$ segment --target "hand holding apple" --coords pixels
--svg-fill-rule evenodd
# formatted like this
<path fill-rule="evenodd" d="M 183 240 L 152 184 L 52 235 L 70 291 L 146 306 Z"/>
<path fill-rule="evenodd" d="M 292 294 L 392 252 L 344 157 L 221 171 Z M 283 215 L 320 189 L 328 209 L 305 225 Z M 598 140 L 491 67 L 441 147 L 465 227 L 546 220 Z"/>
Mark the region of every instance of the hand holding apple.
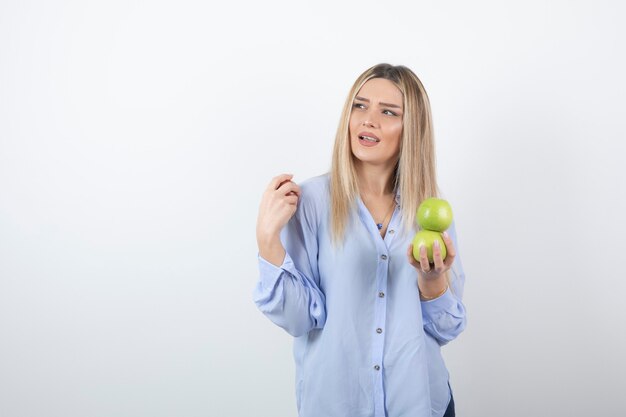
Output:
<path fill-rule="evenodd" d="M 418 231 L 414 237 L 412 244 L 408 247 L 407 256 L 410 264 L 418 270 L 420 277 L 418 283 L 421 300 L 426 301 L 438 298 L 447 290 L 449 284 L 445 279 L 445 274 L 451 267 L 455 257 L 455 250 L 452 240 L 445 230 L 452 224 L 452 212 L 449 203 L 445 200 L 434 198 L 430 198 L 423 201 L 420 205 L 417 212 L 417 221 L 422 230 Z"/>
<path fill-rule="evenodd" d="M 433 251 L 435 243 L 439 245 L 441 258 L 445 261 L 447 254 L 447 249 L 440 232 L 428 230 L 422 230 L 417 232 L 412 242 L 415 259 L 420 260 L 421 256 L 419 252 L 423 245 L 429 263 L 434 263 Z"/>
<path fill-rule="evenodd" d="M 433 263 L 429 263 L 427 248 L 425 245 L 419 246 L 414 246 L 414 244 L 410 244 L 407 251 L 407 257 L 410 264 L 419 271 L 423 278 L 427 281 L 440 277 L 445 271 L 449 269 L 454 261 L 456 250 L 449 234 L 445 232 L 440 235 L 443 241 L 443 245 L 437 245 L 433 244 L 432 251 Z M 443 247 L 447 254 L 444 261 L 442 254 Z"/>

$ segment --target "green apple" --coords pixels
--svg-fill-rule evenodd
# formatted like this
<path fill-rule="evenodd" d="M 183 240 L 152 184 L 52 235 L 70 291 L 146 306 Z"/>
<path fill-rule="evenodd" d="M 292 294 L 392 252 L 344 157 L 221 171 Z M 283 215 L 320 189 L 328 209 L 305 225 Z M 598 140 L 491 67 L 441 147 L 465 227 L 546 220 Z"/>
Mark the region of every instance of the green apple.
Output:
<path fill-rule="evenodd" d="M 451 224 L 453 219 L 452 210 L 450 204 L 445 200 L 437 198 L 428 198 L 421 203 L 417 211 L 417 221 L 420 227 L 423 229 L 440 232 L 446 231 Z"/>
<path fill-rule="evenodd" d="M 442 260 L 445 260 L 447 253 L 446 247 L 444 242 L 441 236 L 440 232 L 433 231 L 429 230 L 422 230 L 417 232 L 412 241 L 413 247 L 413 256 L 419 263 L 420 259 L 420 254 L 419 249 L 421 245 L 425 245 L 427 250 L 427 256 L 430 263 L 434 263 L 433 252 L 433 245 L 435 240 L 439 241 L 441 252 L 441 256 Z"/>

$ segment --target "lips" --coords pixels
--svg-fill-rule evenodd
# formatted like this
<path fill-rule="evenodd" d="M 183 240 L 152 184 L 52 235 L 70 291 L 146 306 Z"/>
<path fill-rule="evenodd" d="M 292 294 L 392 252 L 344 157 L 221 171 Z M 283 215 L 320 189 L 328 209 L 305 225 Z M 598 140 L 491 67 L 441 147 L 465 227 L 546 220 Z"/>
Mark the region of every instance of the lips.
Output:
<path fill-rule="evenodd" d="M 370 132 L 364 131 L 365 132 L 360 132 L 358 135 L 359 139 L 364 140 L 370 139 L 371 142 L 376 143 L 380 142 L 380 140 L 377 136 Z M 372 138 L 373 140 L 373 141 L 371 140 Z"/>

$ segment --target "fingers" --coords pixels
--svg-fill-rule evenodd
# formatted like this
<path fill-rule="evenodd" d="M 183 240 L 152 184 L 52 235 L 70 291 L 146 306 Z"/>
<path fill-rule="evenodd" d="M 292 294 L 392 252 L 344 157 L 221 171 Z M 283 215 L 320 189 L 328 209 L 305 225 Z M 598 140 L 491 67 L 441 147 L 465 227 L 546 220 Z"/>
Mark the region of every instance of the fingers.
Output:
<path fill-rule="evenodd" d="M 257 236 L 268 237 L 273 237 L 278 234 L 296 212 L 299 198 L 300 189 L 295 183 L 291 182 L 293 174 L 282 174 L 272 178 L 263 194 L 259 208 L 259 214 L 257 220 Z"/>
<path fill-rule="evenodd" d="M 280 174 L 272 179 L 269 184 L 267 188 L 269 190 L 277 190 L 283 182 L 290 181 L 292 177 L 293 179 L 293 174 Z"/>
<path fill-rule="evenodd" d="M 295 183 L 288 180 L 281 185 L 279 187 L 275 192 L 280 194 L 281 195 L 294 195 L 299 196 L 300 194 L 300 187 Z"/>
<path fill-rule="evenodd" d="M 429 272 L 431 268 L 429 262 L 427 254 L 427 250 L 425 245 L 421 245 L 419 249 L 420 259 L 420 265 L 423 272 Z"/>
<path fill-rule="evenodd" d="M 298 200 L 298 196 L 296 195 L 286 195 L 285 198 L 286 202 L 291 205 L 297 205 Z"/>
<path fill-rule="evenodd" d="M 413 244 L 410 244 L 408 247 L 407 254 L 408 260 L 411 265 L 415 268 L 418 269 L 421 267 L 413 255 Z"/>
<path fill-rule="evenodd" d="M 425 245 L 420 246 L 419 251 L 419 260 L 416 260 L 413 255 L 413 244 L 408 245 L 407 256 L 409 263 L 421 273 L 430 277 L 438 276 L 446 271 L 450 267 L 442 260 L 441 253 L 441 249 L 438 245 L 438 242 L 433 244 L 433 263 L 429 262 L 427 249 Z M 450 254 L 446 258 L 447 261 Z"/>
<path fill-rule="evenodd" d="M 442 259 L 441 248 L 438 240 L 435 240 L 433 244 L 433 258 L 434 262 L 435 272 L 439 274 L 443 272 L 445 267 L 444 263 Z"/>
<path fill-rule="evenodd" d="M 280 190 L 279 194 L 284 195 L 300 195 L 300 189 L 298 185 L 291 181 L 293 174 L 282 174 L 273 178 L 270 182 L 267 188 L 267 192 L 275 192 Z"/>
<path fill-rule="evenodd" d="M 268 196 L 273 195 L 272 199 L 275 201 L 281 201 L 291 206 L 297 206 L 298 201 L 300 194 L 300 187 L 295 183 L 291 181 L 293 174 L 282 174 L 273 178 L 270 182 L 267 188 L 266 193 Z"/>
<path fill-rule="evenodd" d="M 445 261 L 444 260 L 444 265 L 449 268 L 452 264 L 456 255 L 456 250 L 454 246 L 453 242 L 450 236 L 447 232 L 443 232 L 442 237 L 446 246 L 447 251 L 447 255 Z"/>
<path fill-rule="evenodd" d="M 409 244 L 407 251 L 407 257 L 410 264 L 423 274 L 426 274 L 428 277 L 433 276 L 437 276 L 449 269 L 454 259 L 455 253 L 455 248 L 448 234 L 444 232 L 442 235 L 447 251 L 447 255 L 445 261 L 442 258 L 442 249 L 438 240 L 434 240 L 432 249 L 433 263 L 429 262 L 427 249 L 425 245 L 421 245 L 418 252 L 420 259 L 416 260 L 413 255 L 413 245 Z"/>
<path fill-rule="evenodd" d="M 418 262 L 413 255 L 413 244 L 410 244 L 407 251 L 407 256 L 410 264 L 421 272 L 425 273 L 430 272 L 431 268 L 429 261 L 428 262 L 426 247 L 422 245 L 419 249 L 420 259 Z"/>

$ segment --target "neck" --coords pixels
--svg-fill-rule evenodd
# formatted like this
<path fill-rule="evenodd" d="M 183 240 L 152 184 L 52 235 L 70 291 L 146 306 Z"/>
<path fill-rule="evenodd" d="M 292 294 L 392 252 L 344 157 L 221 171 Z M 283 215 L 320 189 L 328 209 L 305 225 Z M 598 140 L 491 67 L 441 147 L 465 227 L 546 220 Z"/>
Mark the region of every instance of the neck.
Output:
<path fill-rule="evenodd" d="M 382 197 L 393 193 L 394 189 L 394 166 L 389 166 L 365 164 L 357 160 L 355 163 L 355 167 L 358 179 L 359 194 L 374 197 Z"/>

